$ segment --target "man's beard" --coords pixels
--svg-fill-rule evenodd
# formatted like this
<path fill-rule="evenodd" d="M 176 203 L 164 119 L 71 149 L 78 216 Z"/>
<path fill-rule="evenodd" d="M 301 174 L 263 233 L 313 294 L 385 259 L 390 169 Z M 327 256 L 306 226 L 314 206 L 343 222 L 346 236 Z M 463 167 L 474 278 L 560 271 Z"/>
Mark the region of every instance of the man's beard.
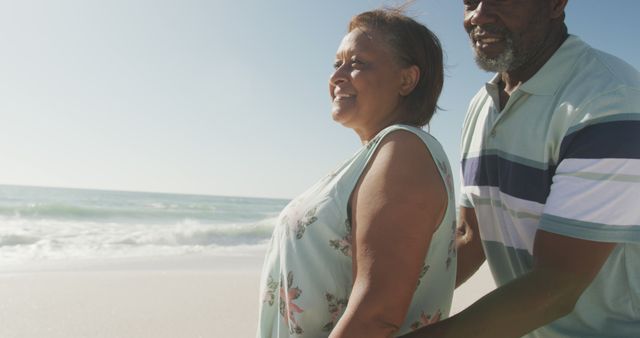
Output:
<path fill-rule="evenodd" d="M 500 54 L 492 58 L 484 54 L 479 50 L 475 48 L 473 39 L 471 39 L 471 43 L 476 64 L 482 69 L 491 72 L 506 72 L 516 69 L 525 64 L 528 60 L 528 55 L 517 50 L 516 46 L 517 44 L 512 33 L 501 27 L 490 26 L 486 27 L 482 27 L 482 30 L 500 34 L 504 37 L 505 43 L 505 48 Z M 480 29 L 478 26 L 476 29 Z"/>

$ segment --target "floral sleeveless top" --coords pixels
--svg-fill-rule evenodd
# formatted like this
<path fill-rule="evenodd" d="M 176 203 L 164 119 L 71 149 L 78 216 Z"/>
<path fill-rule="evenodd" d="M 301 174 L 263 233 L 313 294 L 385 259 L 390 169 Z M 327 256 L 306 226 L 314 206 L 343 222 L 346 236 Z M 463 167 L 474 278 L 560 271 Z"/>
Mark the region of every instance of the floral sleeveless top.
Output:
<path fill-rule="evenodd" d="M 455 205 L 452 176 L 448 160 L 441 146 L 436 139 L 421 129 L 402 125 L 393 125 L 383 130 L 349 160 L 287 205 L 278 218 L 266 256 L 261 279 L 259 322 L 257 337 L 262 338 L 289 337 L 327 337 L 341 316 L 347 305 L 352 286 L 352 256 L 351 247 L 352 237 L 348 211 L 349 198 L 368 162 L 382 139 L 394 130 L 404 130 L 414 133 L 422 139 L 436 163 L 448 192 L 448 206 L 443 219 L 433 236 L 406 319 L 397 334 L 401 335 L 444 318 L 449 314 L 455 281 L 456 262 L 455 241 Z"/>

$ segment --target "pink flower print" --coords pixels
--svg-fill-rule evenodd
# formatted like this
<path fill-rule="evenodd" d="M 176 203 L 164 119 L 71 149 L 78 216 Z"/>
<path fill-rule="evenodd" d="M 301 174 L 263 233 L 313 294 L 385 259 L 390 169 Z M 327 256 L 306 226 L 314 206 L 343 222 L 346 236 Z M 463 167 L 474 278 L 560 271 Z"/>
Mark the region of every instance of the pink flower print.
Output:
<path fill-rule="evenodd" d="M 412 330 L 416 330 L 424 326 L 430 325 L 437 322 L 441 319 L 441 315 L 442 315 L 440 310 L 438 310 L 433 316 L 425 314 L 423 310 L 420 315 L 419 319 L 412 323 L 411 328 Z"/>
<path fill-rule="evenodd" d="M 426 264 L 428 265 L 424 265 L 419 276 L 419 278 L 417 283 L 418 287 L 421 283 L 422 278 L 425 276 L 430 267 L 430 265 Z"/>
<path fill-rule="evenodd" d="M 452 239 L 449 244 L 449 246 L 448 255 L 445 264 L 447 265 L 446 266 L 447 271 L 450 267 L 454 257 L 455 257 L 455 239 Z"/>
<path fill-rule="evenodd" d="M 349 219 L 345 220 L 346 235 L 340 239 L 330 240 L 329 243 L 331 247 L 342 252 L 345 256 L 350 257 L 352 256 L 352 242 L 351 225 Z"/>
<path fill-rule="evenodd" d="M 345 256 L 350 257 L 352 256 L 351 245 L 351 239 L 349 234 L 348 236 L 341 239 L 332 240 L 329 242 L 331 247 L 342 252 Z"/>
<path fill-rule="evenodd" d="M 314 223 L 317 219 L 316 215 L 317 209 L 317 207 L 314 208 L 309 210 L 305 213 L 303 217 L 299 218 L 296 223 L 295 229 L 296 237 L 297 239 L 301 239 L 307 227 Z"/>
<path fill-rule="evenodd" d="M 448 248 L 448 256 L 446 261 L 446 265 L 447 271 L 450 267 L 450 266 L 457 254 L 456 251 L 456 223 L 454 220 L 452 223 L 452 233 L 450 241 Z"/>
<path fill-rule="evenodd" d="M 297 287 L 292 287 L 293 283 L 293 272 L 289 271 L 287 278 L 287 288 L 281 287 L 279 297 L 280 295 L 279 309 L 285 323 L 289 328 L 291 334 L 303 334 L 304 332 L 295 319 L 295 314 L 303 313 L 303 309 L 296 305 L 293 301 L 299 298 L 302 293 L 301 289 Z"/>
<path fill-rule="evenodd" d="M 339 318 L 344 311 L 347 305 L 348 299 L 346 298 L 338 298 L 332 294 L 327 292 L 325 295 L 328 302 L 328 308 L 331 320 L 330 322 L 326 323 L 323 327 L 322 331 L 327 331 L 331 332 L 337 323 Z"/>
<path fill-rule="evenodd" d="M 263 296 L 263 302 L 267 302 L 269 306 L 273 306 L 273 305 L 275 301 L 275 293 L 278 286 L 278 282 L 273 280 L 272 276 L 268 276 L 265 293 Z"/>
<path fill-rule="evenodd" d="M 307 227 L 316 222 L 318 218 L 316 217 L 317 207 L 306 210 L 305 211 L 300 201 L 296 200 L 288 205 L 281 220 L 289 230 L 288 234 L 291 230 L 295 235 L 296 239 L 301 239 Z"/>

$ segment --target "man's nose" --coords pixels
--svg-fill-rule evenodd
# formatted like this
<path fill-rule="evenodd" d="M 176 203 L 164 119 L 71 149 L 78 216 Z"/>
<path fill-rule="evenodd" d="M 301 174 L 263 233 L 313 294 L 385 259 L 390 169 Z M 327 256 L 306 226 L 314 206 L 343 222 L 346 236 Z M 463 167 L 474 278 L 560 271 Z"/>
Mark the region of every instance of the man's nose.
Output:
<path fill-rule="evenodd" d="M 484 1 L 480 1 L 477 6 L 473 10 L 468 12 L 465 20 L 467 20 L 474 26 L 480 26 L 489 23 L 495 22 L 495 9 L 493 5 L 488 3 Z"/>

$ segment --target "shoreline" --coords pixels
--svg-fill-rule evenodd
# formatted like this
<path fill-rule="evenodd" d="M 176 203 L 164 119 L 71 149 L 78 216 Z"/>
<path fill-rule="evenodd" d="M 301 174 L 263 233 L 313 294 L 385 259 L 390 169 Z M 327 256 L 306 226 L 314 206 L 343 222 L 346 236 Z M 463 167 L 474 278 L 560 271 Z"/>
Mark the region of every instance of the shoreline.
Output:
<path fill-rule="evenodd" d="M 152 337 L 156 338 L 227 337 L 254 337 L 257 329 L 259 281 L 264 252 L 256 250 L 247 254 L 202 255 L 198 254 L 175 257 L 151 257 L 122 259 L 54 261 L 0 267 L 0 322 L 0 337 L 13 338 L 33 338 L 37 337 L 60 338 L 113 338 L 129 338 Z M 451 315 L 453 315 L 495 287 L 486 265 L 464 285 L 455 291 Z"/>
<path fill-rule="evenodd" d="M 114 271 L 170 271 L 175 270 L 182 271 L 186 270 L 236 272 L 249 272 L 261 269 L 264 256 L 264 248 L 256 248 L 242 253 L 234 252 L 198 253 L 179 255 L 155 256 L 95 258 L 58 259 L 0 264 L 0 276 L 4 274 L 49 272 L 94 272 L 101 271 L 105 272 Z"/>

